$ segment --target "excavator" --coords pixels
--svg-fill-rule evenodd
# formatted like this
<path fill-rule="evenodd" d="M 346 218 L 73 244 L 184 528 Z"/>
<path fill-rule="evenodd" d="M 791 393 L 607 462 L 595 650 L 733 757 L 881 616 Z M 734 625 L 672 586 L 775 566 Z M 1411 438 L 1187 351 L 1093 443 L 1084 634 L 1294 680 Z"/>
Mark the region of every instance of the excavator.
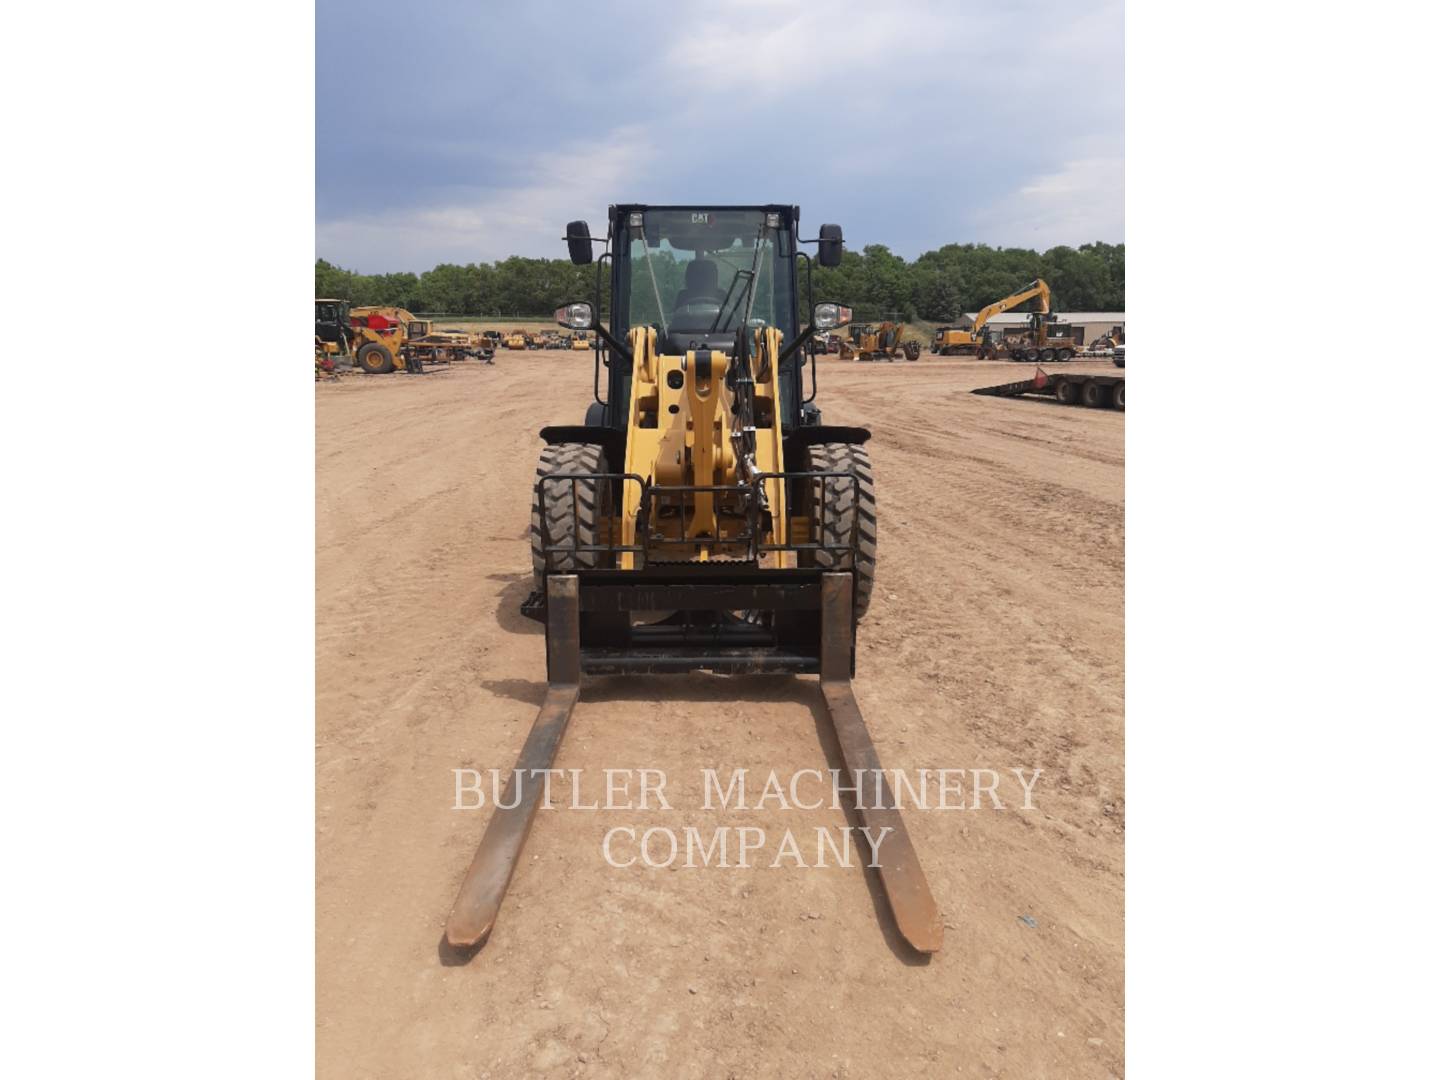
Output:
<path fill-rule="evenodd" d="M 844 237 L 839 225 L 822 225 L 815 239 L 801 239 L 798 206 L 611 205 L 605 236 L 592 238 L 587 222 L 570 222 L 565 235 L 572 263 L 595 266 L 594 296 L 558 308 L 557 323 L 594 341 L 594 381 L 583 423 L 546 426 L 531 501 L 530 541 L 534 588 L 519 611 L 546 627 L 546 693 L 502 798 L 497 801 L 446 922 L 445 943 L 452 954 L 468 960 L 489 938 L 546 785 L 535 782 L 553 763 L 586 677 L 609 674 L 660 676 L 693 672 L 813 674 L 850 781 L 863 779 L 866 795 L 853 806 L 868 835 L 884 835 L 874 866 L 900 934 L 919 954 L 940 949 L 944 926 L 853 691 L 857 629 L 872 599 L 876 570 L 876 499 L 865 428 L 825 424 L 817 403 L 813 335 L 849 325 L 853 312 L 836 301 L 814 302 L 809 256 L 798 248 L 814 242 L 821 267 L 840 265 Z M 608 266 L 611 303 L 608 324 L 600 319 L 603 273 Z"/>
<path fill-rule="evenodd" d="M 973 325 L 969 330 L 951 327 L 939 327 L 935 332 L 930 351 L 942 355 L 969 355 L 980 354 L 982 358 L 990 358 L 986 346 L 985 324 L 994 316 L 1013 309 L 1038 297 L 1040 302 L 1039 314 L 1049 314 L 1051 295 L 1048 285 L 1041 279 L 1036 280 L 1006 297 L 988 305 L 977 314 Z"/>

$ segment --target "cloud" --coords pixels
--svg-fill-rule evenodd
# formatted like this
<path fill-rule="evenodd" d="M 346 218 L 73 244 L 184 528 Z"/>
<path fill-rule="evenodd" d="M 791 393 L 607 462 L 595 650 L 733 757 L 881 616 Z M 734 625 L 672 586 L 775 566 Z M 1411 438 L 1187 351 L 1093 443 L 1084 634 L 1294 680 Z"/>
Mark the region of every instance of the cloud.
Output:
<path fill-rule="evenodd" d="M 1124 233 L 1124 158 L 1117 155 L 1084 157 L 1064 162 L 1058 170 L 1033 177 L 976 216 L 978 238 L 987 242 L 1012 246 L 1073 246 L 1097 240 L 1122 242 Z"/>
<path fill-rule="evenodd" d="M 604 210 L 620 193 L 638 191 L 638 179 L 655 158 L 655 147 L 637 126 L 619 127 L 604 140 L 572 142 L 561 149 L 536 155 L 530 168 L 516 186 L 490 191 L 459 192 L 447 202 L 334 219 L 317 224 L 317 255 L 337 264 L 366 273 L 406 268 L 419 272 L 439 262 L 489 262 L 515 254 L 547 252 L 558 258 L 566 222 L 580 218 L 604 220 Z"/>
<path fill-rule="evenodd" d="M 375 37 L 374 18 L 389 18 L 383 0 L 318 0 L 317 33 L 326 54 L 351 57 L 343 69 L 327 60 L 317 70 L 317 242 L 320 256 L 360 270 L 426 269 L 438 262 L 556 254 L 565 221 L 583 217 L 595 223 L 610 202 L 795 202 L 809 221 L 840 221 L 856 242 L 884 243 L 909 259 L 947 242 L 976 241 L 1042 247 L 1082 239 L 1118 239 L 1123 229 L 1123 6 L 1116 0 L 1027 0 L 1013 5 L 977 0 L 842 0 L 820 5 L 802 0 L 740 0 L 723 10 L 708 0 L 621 0 L 615 5 L 567 5 L 560 29 L 552 3 L 457 5 L 445 0 L 414 0 L 398 38 Z M 622 49 L 577 47 L 538 77 L 533 44 L 557 39 L 574 43 L 621 40 Z M 389 65 L 398 42 L 402 52 L 423 51 L 426 64 L 391 66 L 385 80 L 354 80 L 343 72 Z"/>
<path fill-rule="evenodd" d="M 978 55 L 979 47 L 973 40 L 955 38 L 952 13 L 920 4 L 877 5 L 869 0 L 838 0 L 824 5 L 800 4 L 793 0 L 739 0 L 739 6 L 752 9 L 737 19 L 732 11 L 712 18 L 695 17 L 679 23 L 683 31 L 664 52 L 662 62 L 670 79 L 721 104 L 794 95 L 798 85 L 820 84 L 831 105 L 838 99 L 874 100 L 878 86 L 911 79 L 917 63 L 945 53 L 952 62 Z"/>

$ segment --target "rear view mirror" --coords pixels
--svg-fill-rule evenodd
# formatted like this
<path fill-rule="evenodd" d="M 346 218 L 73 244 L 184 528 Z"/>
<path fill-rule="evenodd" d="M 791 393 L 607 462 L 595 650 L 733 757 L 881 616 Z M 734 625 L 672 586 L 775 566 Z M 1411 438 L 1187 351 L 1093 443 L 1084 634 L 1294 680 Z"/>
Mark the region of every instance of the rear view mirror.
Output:
<path fill-rule="evenodd" d="M 558 324 L 572 330 L 590 330 L 594 325 L 594 310 L 592 304 L 588 302 L 574 302 L 556 309 L 555 317 Z"/>
<path fill-rule="evenodd" d="M 818 331 L 826 331 L 847 325 L 851 322 L 853 315 L 852 309 L 835 303 L 819 303 L 815 305 L 812 317 L 812 326 Z"/>
<path fill-rule="evenodd" d="M 566 238 L 572 263 L 576 265 L 585 265 L 591 263 L 593 258 L 590 232 L 586 221 L 576 221 L 568 224 L 566 231 Z"/>
<path fill-rule="evenodd" d="M 817 260 L 822 267 L 836 267 L 841 264 L 843 252 L 843 232 L 841 226 L 834 224 L 824 224 L 820 227 Z"/>

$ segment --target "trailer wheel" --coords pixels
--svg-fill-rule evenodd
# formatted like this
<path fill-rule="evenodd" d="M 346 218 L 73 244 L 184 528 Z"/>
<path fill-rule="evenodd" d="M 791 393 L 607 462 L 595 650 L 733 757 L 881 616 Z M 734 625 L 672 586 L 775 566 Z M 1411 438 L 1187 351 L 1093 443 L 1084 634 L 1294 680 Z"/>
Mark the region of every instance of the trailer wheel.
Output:
<path fill-rule="evenodd" d="M 536 487 L 532 492 L 531 541 L 535 588 L 543 588 L 547 557 L 544 551 L 545 545 L 588 546 L 598 544 L 602 524 L 609 515 L 609 486 L 603 482 L 555 480 L 544 485 L 545 495 L 543 516 L 539 491 L 541 483 L 546 477 L 577 473 L 603 473 L 607 471 L 603 448 L 594 444 L 560 443 L 547 446 L 542 450 L 536 472 Z M 609 557 L 600 553 L 581 551 L 553 551 L 548 555 L 551 571 L 561 573 L 609 565 Z"/>
<path fill-rule="evenodd" d="M 1037 362 L 1039 358 L 1039 349 L 1032 347 L 1025 349 L 1024 355 L 1025 359 L 1031 362 Z"/>
<path fill-rule="evenodd" d="M 1114 388 L 1112 396 L 1112 404 L 1115 409 L 1123 412 L 1125 409 L 1125 385 L 1122 380 Z"/>
<path fill-rule="evenodd" d="M 1056 359 L 1061 362 L 1067 362 L 1071 360 L 1074 355 L 1074 351 L 1070 349 L 1061 349 L 1056 354 Z"/>
<path fill-rule="evenodd" d="M 1061 379 L 1056 383 L 1055 397 L 1062 405 L 1073 405 L 1079 400 L 1079 386 L 1074 382 L 1068 379 Z"/>
<path fill-rule="evenodd" d="M 1055 358 L 1055 351 L 1047 348 L 1040 351 L 1038 359 L 1044 363 L 1048 363 L 1053 362 Z"/>
<path fill-rule="evenodd" d="M 855 618 L 860 620 L 867 611 L 873 589 L 876 566 L 877 518 L 873 476 L 868 453 L 862 445 L 838 443 L 821 443 L 808 448 L 807 472 L 854 472 L 856 482 L 839 477 L 810 481 L 802 503 L 810 518 L 813 537 L 827 546 L 844 550 L 806 552 L 814 566 L 824 569 L 848 569 L 851 565 L 851 551 L 856 552 L 853 603 Z"/>
<path fill-rule="evenodd" d="M 359 350 L 356 359 L 362 371 L 368 374 L 383 374 L 391 372 L 394 368 L 394 359 L 385 347 L 375 342 L 369 342 Z"/>
<path fill-rule="evenodd" d="M 1082 400 L 1087 407 L 1098 408 L 1106 407 L 1110 402 L 1110 394 L 1108 386 L 1093 380 L 1084 383 L 1081 393 Z"/>

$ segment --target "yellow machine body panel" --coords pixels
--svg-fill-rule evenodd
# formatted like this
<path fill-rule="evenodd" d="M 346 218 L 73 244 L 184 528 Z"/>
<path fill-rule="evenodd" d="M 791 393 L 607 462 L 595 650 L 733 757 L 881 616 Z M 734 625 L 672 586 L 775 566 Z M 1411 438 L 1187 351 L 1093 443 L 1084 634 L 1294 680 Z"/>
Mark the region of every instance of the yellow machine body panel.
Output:
<path fill-rule="evenodd" d="M 625 472 L 662 487 L 731 488 L 765 474 L 784 472 L 778 376 L 781 332 L 774 328 L 759 328 L 753 336 L 755 378 L 754 453 L 752 462 L 737 460 L 731 410 L 734 394 L 725 384 L 733 359 L 719 350 L 688 351 L 677 356 L 658 353 L 654 327 L 635 327 L 628 342 L 633 359 Z M 650 537 L 676 542 L 676 558 L 700 561 L 739 557 L 748 546 L 742 539 L 750 522 L 727 502 L 725 492 L 697 490 L 651 507 Z M 785 543 L 790 529 L 784 482 L 770 477 L 761 481 L 766 500 L 759 525 L 763 542 Z M 642 491 L 636 482 L 626 481 L 620 511 L 620 540 L 626 545 L 637 544 Z M 793 567 L 794 553 L 771 553 L 762 558 L 762 566 Z M 635 569 L 634 553 L 621 552 L 620 569 Z"/>

